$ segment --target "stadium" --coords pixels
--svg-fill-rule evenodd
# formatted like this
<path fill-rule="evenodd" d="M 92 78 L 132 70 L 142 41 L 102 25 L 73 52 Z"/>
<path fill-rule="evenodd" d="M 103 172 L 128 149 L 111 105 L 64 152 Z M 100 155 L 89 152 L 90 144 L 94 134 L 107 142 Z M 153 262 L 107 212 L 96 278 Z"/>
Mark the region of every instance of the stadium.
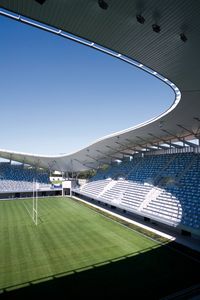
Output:
<path fill-rule="evenodd" d="M 0 0 L 0 17 L 19 22 L 43 30 L 102 52 L 114 58 L 150 74 L 170 87 L 174 92 L 174 102 L 167 110 L 158 116 L 138 125 L 106 136 L 97 140 L 85 148 L 72 153 L 53 156 L 41 155 L 0 149 L 0 158 L 5 159 L 0 164 L 0 232 L 1 236 L 0 253 L 0 298 L 15 298 L 56 297 L 65 299 L 71 297 L 131 297 L 135 299 L 199 299 L 200 295 L 200 173 L 200 85 L 199 78 L 200 62 L 199 58 L 200 48 L 200 2 L 193 0 L 159 1 L 129 0 L 125 1 L 99 0 L 69 1 L 37 0 Z M 91 170 L 96 172 L 89 180 L 80 180 L 78 175 Z"/>

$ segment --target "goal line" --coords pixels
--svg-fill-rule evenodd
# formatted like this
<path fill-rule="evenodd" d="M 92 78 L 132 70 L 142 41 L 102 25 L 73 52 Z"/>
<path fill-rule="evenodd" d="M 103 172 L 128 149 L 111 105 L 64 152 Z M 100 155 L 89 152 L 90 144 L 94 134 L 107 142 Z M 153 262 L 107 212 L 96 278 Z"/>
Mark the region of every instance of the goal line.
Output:
<path fill-rule="evenodd" d="M 33 180 L 32 198 L 32 209 L 30 209 L 23 201 L 23 204 L 28 213 L 33 221 L 35 225 L 38 225 L 38 197 L 39 183 L 37 181 Z"/>

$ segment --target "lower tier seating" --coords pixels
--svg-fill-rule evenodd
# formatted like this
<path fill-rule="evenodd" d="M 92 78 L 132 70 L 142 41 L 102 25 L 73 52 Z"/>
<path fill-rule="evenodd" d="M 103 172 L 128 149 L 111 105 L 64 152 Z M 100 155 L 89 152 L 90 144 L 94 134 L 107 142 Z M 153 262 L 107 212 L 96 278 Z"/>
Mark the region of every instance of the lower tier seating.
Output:
<path fill-rule="evenodd" d="M 125 161 L 117 165 L 112 165 L 105 171 L 99 171 L 92 180 L 80 188 L 73 190 L 78 193 L 112 205 L 128 211 L 133 212 L 172 226 L 181 226 L 185 229 L 192 229 L 199 233 L 200 225 L 200 154 L 196 153 L 177 153 L 179 154 L 155 155 L 148 155 L 138 158 L 134 158 L 129 162 Z"/>

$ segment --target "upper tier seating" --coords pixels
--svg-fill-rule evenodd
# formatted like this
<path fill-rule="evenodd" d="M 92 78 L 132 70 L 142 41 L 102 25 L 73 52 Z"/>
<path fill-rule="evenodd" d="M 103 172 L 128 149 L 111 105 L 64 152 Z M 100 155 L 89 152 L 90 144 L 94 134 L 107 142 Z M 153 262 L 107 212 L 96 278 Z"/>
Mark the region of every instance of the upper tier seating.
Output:
<path fill-rule="evenodd" d="M 33 189 L 33 181 L 37 181 L 40 185 L 40 187 L 44 186 L 50 183 L 49 180 L 49 175 L 48 173 L 41 170 L 36 170 L 32 168 L 28 168 L 18 164 L 11 164 L 6 162 L 2 162 L 1 164 L 0 162 L 0 192 L 14 192 L 25 191 L 29 191 Z"/>

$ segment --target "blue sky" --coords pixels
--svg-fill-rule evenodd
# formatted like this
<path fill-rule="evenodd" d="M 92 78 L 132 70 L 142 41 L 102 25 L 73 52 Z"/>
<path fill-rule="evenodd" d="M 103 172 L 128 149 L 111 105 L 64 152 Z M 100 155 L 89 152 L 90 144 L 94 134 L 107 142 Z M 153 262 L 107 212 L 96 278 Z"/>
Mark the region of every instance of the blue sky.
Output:
<path fill-rule="evenodd" d="M 0 148 L 10 150 L 43 154 L 53 154 L 68 153 L 79 149 L 106 135 L 138 124 L 158 115 L 169 107 L 174 99 L 174 93 L 169 87 L 152 76 L 119 60 L 84 46 L 40 30 L 0 16 L 1 60 L 0 77 L 0 113 L 1 143 Z"/>

